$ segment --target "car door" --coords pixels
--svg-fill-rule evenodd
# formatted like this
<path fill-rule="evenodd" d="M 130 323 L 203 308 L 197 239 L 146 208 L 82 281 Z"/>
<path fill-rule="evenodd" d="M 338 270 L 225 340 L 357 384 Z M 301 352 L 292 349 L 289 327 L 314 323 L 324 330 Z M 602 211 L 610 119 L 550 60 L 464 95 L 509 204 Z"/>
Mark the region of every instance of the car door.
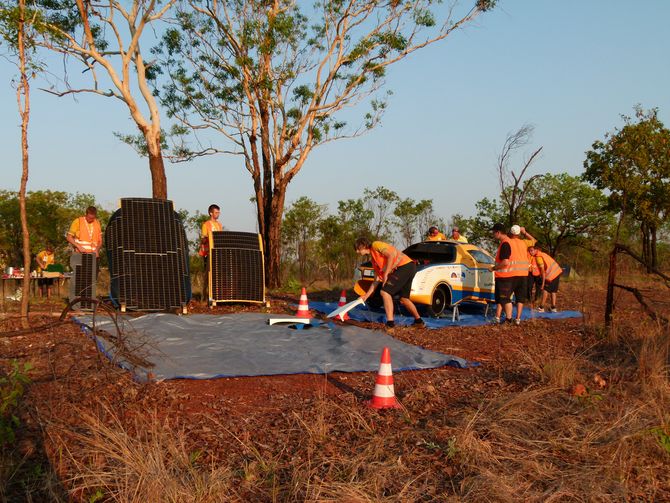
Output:
<path fill-rule="evenodd" d="M 469 250 L 469 252 L 477 264 L 476 272 L 477 280 L 476 278 L 478 292 L 482 299 L 493 300 L 493 294 L 495 289 L 494 274 L 491 270 L 491 266 L 495 264 L 495 261 L 493 257 L 481 250 Z"/>

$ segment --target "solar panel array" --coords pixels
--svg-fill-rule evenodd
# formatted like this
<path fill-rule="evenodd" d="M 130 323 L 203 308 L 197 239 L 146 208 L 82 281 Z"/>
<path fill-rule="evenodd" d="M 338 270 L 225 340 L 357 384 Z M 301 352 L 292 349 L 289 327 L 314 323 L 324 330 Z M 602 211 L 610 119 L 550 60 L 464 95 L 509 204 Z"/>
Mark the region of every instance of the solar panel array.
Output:
<path fill-rule="evenodd" d="M 191 290 L 188 260 L 188 243 L 180 218 L 174 210 L 172 201 L 158 199 L 136 198 L 126 198 L 121 200 L 121 208 L 114 213 L 105 231 L 105 236 L 108 253 L 110 272 L 110 295 L 113 302 L 123 308 L 149 311 L 153 310 L 184 309 L 191 297 Z"/>
<path fill-rule="evenodd" d="M 96 299 L 97 257 L 91 253 L 74 253 L 71 258 L 71 265 L 73 269 L 73 276 L 70 281 L 70 286 L 69 297 L 71 300 L 75 298 L 80 297 L 91 299 Z M 93 304 L 91 301 L 85 300 L 77 304 L 73 305 L 73 309 L 93 309 Z"/>
<path fill-rule="evenodd" d="M 212 241 L 210 251 L 210 296 L 213 302 L 240 301 L 265 303 L 264 260 L 260 235 L 254 233 L 217 231 L 212 233 Z"/>

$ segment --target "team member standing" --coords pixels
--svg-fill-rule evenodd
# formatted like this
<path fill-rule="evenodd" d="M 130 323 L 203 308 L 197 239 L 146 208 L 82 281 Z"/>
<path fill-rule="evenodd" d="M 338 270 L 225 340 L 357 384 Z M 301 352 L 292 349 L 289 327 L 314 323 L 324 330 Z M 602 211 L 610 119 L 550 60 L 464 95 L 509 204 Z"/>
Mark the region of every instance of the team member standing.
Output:
<path fill-rule="evenodd" d="M 527 278 L 530 264 L 528 256 L 528 247 L 526 241 L 520 237 L 523 233 L 527 240 L 535 241 L 533 237 L 526 232 L 524 228 L 514 225 L 510 230 L 511 237 L 506 236 L 503 224 L 497 223 L 491 229 L 493 238 L 500 242 L 496 255 L 495 264 L 491 269 L 495 274 L 496 283 L 495 287 L 496 313 L 495 322 L 500 322 L 503 309 L 507 320 L 512 321 L 513 308 L 511 297 L 515 296 L 517 304 L 517 311 L 514 323 L 519 326 L 523 309 L 523 305 L 527 300 Z"/>
<path fill-rule="evenodd" d="M 446 236 L 442 233 L 441 233 L 437 227 L 433 226 L 431 226 L 428 230 L 427 236 L 426 239 L 428 241 L 446 241 Z"/>
<path fill-rule="evenodd" d="M 209 219 L 202 224 L 201 233 L 201 243 L 199 253 L 199 255 L 203 257 L 204 263 L 203 299 L 207 302 L 209 301 L 209 236 L 211 232 L 224 230 L 222 224 L 218 221 L 220 214 L 220 207 L 215 204 L 211 204 L 208 208 Z"/>
<path fill-rule="evenodd" d="M 93 206 L 89 206 L 86 210 L 85 215 L 74 220 L 71 225 L 66 235 L 66 239 L 72 246 L 75 252 L 80 254 L 93 253 L 97 258 L 102 244 L 102 235 L 100 223 L 97 218 L 97 209 Z"/>
<path fill-rule="evenodd" d="M 102 243 L 102 235 L 100 223 L 97 218 L 97 209 L 93 206 L 89 206 L 84 216 L 78 218 L 73 221 L 66 235 L 67 240 L 73 248 L 73 252 L 70 257 L 70 266 L 74 276 L 70 282 L 70 300 L 80 297 L 95 297 L 97 278 L 99 271 L 99 264 L 97 259 Z M 86 278 L 82 284 L 77 278 L 80 273 L 84 279 L 87 275 L 83 266 L 86 263 L 91 263 L 94 269 L 94 278 L 89 282 Z"/>
<path fill-rule="evenodd" d="M 376 278 L 366 293 L 361 298 L 365 301 L 373 294 L 377 286 L 381 284 L 380 294 L 382 298 L 387 321 L 386 325 L 389 330 L 395 326 L 394 319 L 393 295 L 399 294 L 401 303 L 414 318 L 414 326 L 425 326 L 425 322 L 420 316 L 414 303 L 409 299 L 412 281 L 416 273 L 416 264 L 406 255 L 391 245 L 380 241 L 372 242 L 366 238 L 360 237 L 355 241 L 354 248 L 358 255 L 371 255 L 372 264 L 376 274 Z"/>
<path fill-rule="evenodd" d="M 537 306 L 537 305 L 541 299 L 545 279 L 544 272 L 544 263 L 540 256 L 534 256 L 530 253 L 532 245 L 529 249 L 530 271 L 528 277 L 528 295 L 531 305 L 531 309 Z"/>
<path fill-rule="evenodd" d="M 458 242 L 467 243 L 467 241 L 466 237 L 461 234 L 460 233 L 459 228 L 455 225 L 452 230 L 451 237 L 452 235 L 451 239 Z"/>
<path fill-rule="evenodd" d="M 36 261 L 40 272 L 46 270 L 47 267 L 55 262 L 54 250 L 52 245 L 47 244 L 44 251 L 39 252 L 36 256 Z M 50 298 L 53 284 L 53 278 L 43 278 L 41 277 L 37 280 L 40 293 L 42 297 Z"/>
<path fill-rule="evenodd" d="M 529 248 L 530 255 L 538 262 L 538 266 L 543 279 L 542 282 L 542 301 L 538 311 L 542 312 L 546 309 L 547 301 L 551 296 L 550 312 L 557 312 L 556 304 L 559 285 L 559 280 L 562 273 L 562 269 L 558 263 L 549 255 L 540 251 L 539 246 L 535 245 Z M 539 265 L 542 262 L 542 266 Z"/>

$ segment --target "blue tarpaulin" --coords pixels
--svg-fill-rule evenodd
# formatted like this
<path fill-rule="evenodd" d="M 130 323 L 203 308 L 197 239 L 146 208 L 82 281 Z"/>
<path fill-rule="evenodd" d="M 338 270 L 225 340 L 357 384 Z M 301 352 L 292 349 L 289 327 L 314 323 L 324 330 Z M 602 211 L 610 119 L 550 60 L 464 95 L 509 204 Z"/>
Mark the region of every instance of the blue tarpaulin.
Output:
<path fill-rule="evenodd" d="M 399 341 L 381 331 L 313 319 L 309 325 L 267 324 L 270 318 L 282 316 L 257 313 L 241 313 L 225 315 L 196 314 L 185 316 L 162 313 L 155 313 L 137 317 L 119 316 L 124 351 L 120 351 L 116 336 L 116 328 L 110 318 L 98 315 L 95 319 L 97 334 L 94 338 L 100 350 L 113 361 L 133 372 L 138 380 L 183 378 L 204 379 L 219 377 L 314 373 L 377 371 L 383 347 L 389 347 L 394 371 L 436 368 L 448 365 L 460 368 L 477 365 L 458 357 L 428 350 Z M 92 316 L 81 316 L 74 319 L 90 331 L 93 320 Z"/>
<path fill-rule="evenodd" d="M 447 309 L 441 317 L 434 317 L 424 316 L 424 320 L 428 328 L 440 328 L 452 326 L 479 326 L 491 323 L 495 307 L 491 306 L 486 314 L 486 307 L 480 304 L 462 304 L 459 308 L 459 314 L 458 319 L 452 319 L 453 312 Z M 376 309 L 365 305 L 354 307 L 348 314 L 353 321 L 384 323 L 387 319 L 382 308 Z M 556 313 L 546 312 L 542 313 L 525 307 L 522 313 L 522 320 L 537 319 L 551 319 L 579 318 L 583 315 L 577 311 L 560 311 Z M 327 314 L 335 310 L 338 306 L 337 302 L 315 302 L 309 301 L 309 307 L 321 313 Z M 397 314 L 393 317 L 397 325 L 411 325 L 414 321 L 412 317 Z"/>

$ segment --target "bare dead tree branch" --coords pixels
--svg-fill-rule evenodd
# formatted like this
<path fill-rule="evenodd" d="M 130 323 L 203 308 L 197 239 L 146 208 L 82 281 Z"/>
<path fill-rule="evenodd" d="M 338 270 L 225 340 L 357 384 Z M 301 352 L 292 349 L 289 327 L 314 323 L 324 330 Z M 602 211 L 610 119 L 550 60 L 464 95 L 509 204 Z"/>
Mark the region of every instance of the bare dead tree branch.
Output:
<path fill-rule="evenodd" d="M 613 286 L 622 289 L 631 293 L 635 296 L 636 299 L 642 307 L 643 311 L 654 321 L 661 322 L 664 326 L 668 326 L 670 324 L 670 320 L 658 314 L 649 307 L 645 301 L 643 296 L 637 288 L 632 287 L 615 283 Z"/>
<path fill-rule="evenodd" d="M 615 244 L 615 249 L 625 253 L 646 267 L 648 267 L 648 265 L 643 258 L 631 250 L 628 246 L 618 243 Z M 670 288 L 670 277 L 657 269 L 652 267 L 650 271 L 663 279 L 665 283 L 666 287 Z"/>

